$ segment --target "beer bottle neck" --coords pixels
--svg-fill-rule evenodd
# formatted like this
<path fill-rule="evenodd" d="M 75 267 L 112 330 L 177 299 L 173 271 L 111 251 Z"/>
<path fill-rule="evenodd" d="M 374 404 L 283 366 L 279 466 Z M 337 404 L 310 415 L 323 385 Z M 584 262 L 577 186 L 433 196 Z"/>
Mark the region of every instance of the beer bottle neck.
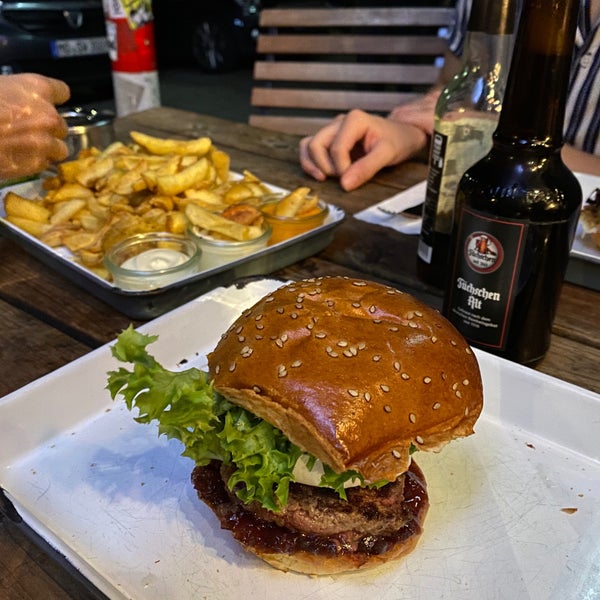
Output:
<path fill-rule="evenodd" d="M 570 70 L 580 0 L 529 0 L 523 4 L 503 105 L 497 130 L 494 134 L 494 142 L 513 144 L 525 147 L 543 147 L 554 150 L 562 146 L 562 133 Z"/>

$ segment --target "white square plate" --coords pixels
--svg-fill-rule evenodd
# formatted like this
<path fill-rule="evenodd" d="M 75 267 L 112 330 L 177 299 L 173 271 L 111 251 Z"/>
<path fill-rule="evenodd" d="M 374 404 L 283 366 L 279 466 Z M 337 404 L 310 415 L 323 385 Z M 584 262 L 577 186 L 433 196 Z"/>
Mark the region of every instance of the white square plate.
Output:
<path fill-rule="evenodd" d="M 316 578 L 279 572 L 241 549 L 196 495 L 190 483 L 191 461 L 180 456 L 180 444 L 157 437 L 156 426 L 136 424 L 122 402 L 112 402 L 105 388 L 107 371 L 118 367 L 107 345 L 0 400 L 0 485 L 26 522 L 61 552 L 110 598 L 143 600 L 188 599 L 269 599 L 378 600 L 457 598 L 461 600 L 598 598 L 600 587 L 600 396 L 482 352 L 477 353 L 484 380 L 485 406 L 474 436 L 450 444 L 439 454 L 420 453 L 417 457 L 428 483 L 431 506 L 418 547 L 406 559 L 371 572 Z M 219 288 L 143 326 L 140 330 L 161 336 L 149 349 L 167 367 L 205 366 L 205 355 L 241 310 L 281 283 L 264 279 L 240 288 Z"/>

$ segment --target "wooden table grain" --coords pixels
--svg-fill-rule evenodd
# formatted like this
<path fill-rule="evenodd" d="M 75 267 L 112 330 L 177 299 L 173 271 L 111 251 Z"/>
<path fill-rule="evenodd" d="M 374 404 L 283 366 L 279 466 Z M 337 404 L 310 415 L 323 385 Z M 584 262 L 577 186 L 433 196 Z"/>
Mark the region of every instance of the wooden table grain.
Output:
<path fill-rule="evenodd" d="M 308 184 L 326 200 L 343 208 L 348 216 L 336 231 L 333 242 L 318 254 L 279 270 L 276 275 L 290 279 L 335 274 L 365 277 L 386 283 L 409 292 L 438 309 L 441 305 L 441 292 L 420 282 L 416 276 L 416 238 L 353 219 L 354 213 L 424 179 L 427 172 L 425 163 L 413 162 L 383 171 L 371 182 L 352 193 L 343 192 L 334 180 L 319 183 L 307 178 L 299 167 L 296 137 L 252 128 L 247 125 L 189 112 L 163 107 L 117 119 L 115 126 L 118 138 L 126 142 L 131 129 L 166 137 L 190 138 L 206 135 L 218 146 L 230 154 L 234 170 L 248 169 L 266 181 L 288 188 Z M 112 340 L 133 320 L 84 291 L 28 254 L 14 242 L 0 238 L 0 309 L 2 316 L 0 331 L 0 396 L 7 394 Z M 19 521 L 9 505 L 0 506 L 0 598 L 15 600 L 84 600 L 103 597 L 68 564 Z M 548 354 L 535 368 L 540 371 L 600 393 L 600 293 L 567 283 L 563 287 Z"/>

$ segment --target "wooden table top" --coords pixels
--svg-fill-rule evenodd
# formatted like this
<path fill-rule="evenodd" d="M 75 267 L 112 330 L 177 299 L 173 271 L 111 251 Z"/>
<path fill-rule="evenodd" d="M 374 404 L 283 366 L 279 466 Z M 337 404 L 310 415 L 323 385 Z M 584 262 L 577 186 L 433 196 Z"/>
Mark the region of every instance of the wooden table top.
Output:
<path fill-rule="evenodd" d="M 416 236 L 410 236 L 354 219 L 352 214 L 424 179 L 427 172 L 426 164 L 412 162 L 387 170 L 355 192 L 343 192 L 334 180 L 318 184 L 305 176 L 298 164 L 296 137 L 252 128 L 247 125 L 164 107 L 118 119 L 115 124 L 118 139 L 129 141 L 128 132 L 134 129 L 158 136 L 189 138 L 208 135 L 217 146 L 230 154 L 234 170 L 249 169 L 265 181 L 288 188 L 308 184 L 326 200 L 343 208 L 348 216 L 336 231 L 333 242 L 318 254 L 278 271 L 276 275 L 291 279 L 334 274 L 359 276 L 383 282 L 411 293 L 438 309 L 441 305 L 441 292 L 419 282 L 416 276 Z M 87 293 L 28 254 L 12 241 L 0 237 L 0 309 L 4 318 L 0 333 L 0 397 L 112 340 L 132 319 Z M 18 523 L 9 506 L 0 511 L 0 597 L 18 600 L 43 598 L 47 600 L 83 599 L 104 597 L 96 590 L 91 588 L 73 568 L 37 540 L 31 538 L 31 531 Z M 535 368 L 540 371 L 600 393 L 600 293 L 567 283 L 563 287 L 548 354 Z"/>

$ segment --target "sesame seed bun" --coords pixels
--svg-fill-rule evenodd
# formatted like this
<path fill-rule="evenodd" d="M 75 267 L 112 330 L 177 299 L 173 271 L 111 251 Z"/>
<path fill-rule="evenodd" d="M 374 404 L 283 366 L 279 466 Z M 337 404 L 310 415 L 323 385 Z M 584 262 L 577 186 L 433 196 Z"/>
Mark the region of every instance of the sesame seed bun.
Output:
<path fill-rule="evenodd" d="M 367 281 L 335 277 L 302 281 L 284 286 L 262 299 L 239 317 L 222 337 L 214 351 L 208 357 L 209 369 L 216 391 L 282 430 L 291 441 L 337 471 L 357 470 L 369 483 L 384 479 L 392 481 L 409 467 L 411 444 L 422 450 L 437 450 L 454 438 L 470 435 L 482 408 L 482 383 L 476 358 L 460 333 L 440 314 L 409 295 L 389 287 Z"/>

